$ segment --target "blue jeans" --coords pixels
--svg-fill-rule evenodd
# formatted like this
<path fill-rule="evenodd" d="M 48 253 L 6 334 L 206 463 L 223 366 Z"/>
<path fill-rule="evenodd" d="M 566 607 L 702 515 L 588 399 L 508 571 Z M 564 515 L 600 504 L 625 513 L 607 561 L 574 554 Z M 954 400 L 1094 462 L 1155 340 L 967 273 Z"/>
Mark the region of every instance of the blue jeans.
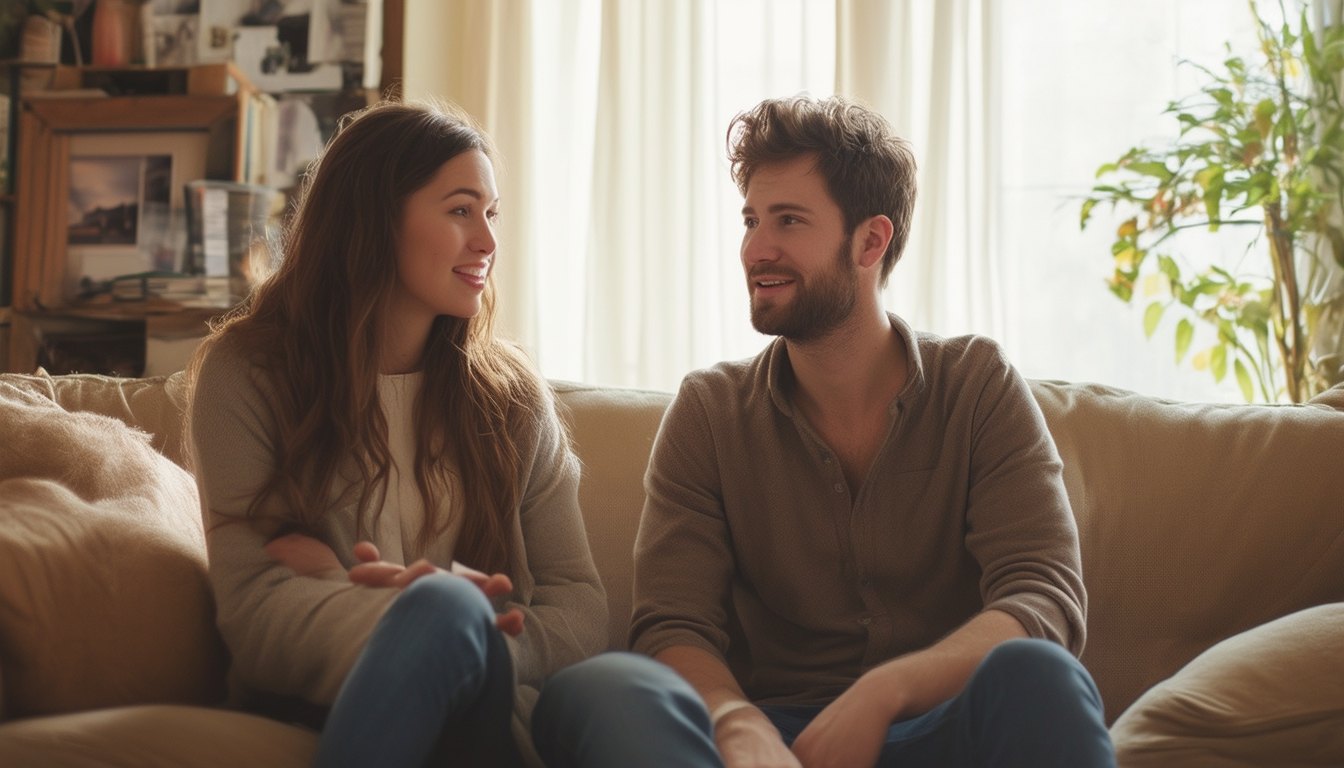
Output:
<path fill-rule="evenodd" d="M 1085 668 L 1061 646 L 1047 641 L 1022 639 L 1003 642 L 986 655 L 960 694 L 920 716 L 891 725 L 876 765 L 880 768 L 931 766 L 1017 768 L 1113 768 L 1116 764 L 1099 694 Z M 768 706 L 762 708 L 789 745 L 821 710 L 823 706 Z"/>
<path fill-rule="evenodd" d="M 532 713 L 533 744 L 549 768 L 698 768 L 722 765 L 712 739 L 709 715 L 696 691 L 668 667 L 645 656 L 614 651 L 593 657 L 562 670 L 548 680 Z"/>
<path fill-rule="evenodd" d="M 1001 644 L 984 658 L 962 693 L 925 714 L 890 726 L 877 766 L 881 768 L 957 767 L 1034 768 L 1114 768 L 1115 760 L 1096 687 L 1083 666 L 1059 645 L 1039 640 L 1015 640 Z M 552 768 L 613 768 L 630 765 L 720 767 L 722 763 L 713 746 L 708 716 L 698 698 L 686 700 L 687 685 L 676 677 L 667 691 L 645 690 L 658 681 L 652 676 L 637 684 L 629 682 L 619 665 L 597 657 L 558 674 L 543 692 L 533 723 L 534 740 Z M 762 706 L 789 745 L 824 706 Z M 538 730 L 543 706 L 556 711 L 555 721 Z"/>
<path fill-rule="evenodd" d="M 520 766 L 522 762 L 512 735 L 513 670 L 506 642 L 494 624 L 494 609 L 479 588 L 462 577 L 431 574 L 416 580 L 397 597 L 375 628 L 340 691 L 323 729 L 314 765 L 323 768 L 366 766 L 389 768 L 417 768 L 440 765 Z"/>

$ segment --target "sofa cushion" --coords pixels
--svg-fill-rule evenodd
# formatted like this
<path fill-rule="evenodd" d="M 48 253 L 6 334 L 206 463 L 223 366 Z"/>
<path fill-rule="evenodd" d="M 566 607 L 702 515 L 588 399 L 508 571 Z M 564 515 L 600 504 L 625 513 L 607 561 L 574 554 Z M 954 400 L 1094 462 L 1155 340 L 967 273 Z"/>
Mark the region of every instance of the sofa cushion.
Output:
<path fill-rule="evenodd" d="M 1310 400 L 1308 404 L 1332 409 L 1340 411 L 1344 411 L 1344 381 L 1326 390 Z"/>
<path fill-rule="evenodd" d="M 1204 768 L 1252 768 L 1256 766 L 1344 766 L 1344 603 L 1333 603 L 1297 612 L 1220 642 L 1193 660 L 1174 676 L 1149 690 L 1113 725 L 1112 734 L 1121 768 L 1143 768 L 1176 765 Z"/>
<path fill-rule="evenodd" d="M 183 433 L 183 417 L 187 394 L 184 374 L 180 372 L 167 376 L 144 378 L 125 378 L 88 374 L 71 374 L 52 377 L 40 369 L 36 375 L 0 374 L 0 381 L 16 389 L 41 395 L 68 411 L 91 412 L 109 416 L 149 433 L 153 447 L 180 466 L 185 466 L 189 455 Z"/>
<path fill-rule="evenodd" d="M 301 768 L 310 764 L 316 749 L 317 733 L 244 713 L 171 705 L 142 705 L 18 721 L 0 725 L 0 766 L 42 766 L 46 768 L 232 768 L 236 766 L 265 766 L 269 768 Z"/>
<path fill-rule="evenodd" d="M 575 451 L 582 465 L 579 499 L 594 560 L 606 590 L 609 610 L 609 648 L 627 649 L 632 597 L 633 545 L 645 499 L 643 479 L 653 441 L 671 397 L 669 393 L 558 382 L 553 382 L 558 412 L 567 427 Z"/>
<path fill-rule="evenodd" d="M 215 628 L 196 487 L 190 475 L 151 448 L 149 436 L 105 415 L 67 412 L 45 397 L 0 382 L 0 528 L 0 657 L 6 718 L 13 718 L 135 703 L 160 702 L 208 703 L 222 698 L 225 652 Z"/>
<path fill-rule="evenodd" d="M 1344 414 L 1320 407 L 1174 403 L 1102 386 L 1032 381 L 1031 385 L 1064 462 L 1064 479 L 1078 526 L 1088 600 L 1088 637 L 1081 659 L 1096 681 L 1111 721 L 1149 687 L 1170 676 L 1216 642 L 1279 617 L 1317 604 L 1344 601 L 1344 470 Z"/>

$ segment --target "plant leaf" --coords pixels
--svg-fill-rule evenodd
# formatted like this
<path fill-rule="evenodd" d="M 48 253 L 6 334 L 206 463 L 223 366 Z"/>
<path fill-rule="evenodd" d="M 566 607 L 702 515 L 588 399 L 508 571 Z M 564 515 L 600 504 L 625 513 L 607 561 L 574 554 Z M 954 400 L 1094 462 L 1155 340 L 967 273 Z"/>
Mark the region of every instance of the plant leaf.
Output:
<path fill-rule="evenodd" d="M 1224 174 L 1224 168 L 1220 165 L 1213 164 L 1206 167 L 1194 175 L 1194 180 L 1202 189 L 1207 190 L 1215 183 L 1221 185 Z"/>
<path fill-rule="evenodd" d="M 1216 382 L 1221 383 L 1227 372 L 1227 348 L 1225 344 L 1219 344 L 1212 348 L 1209 361 L 1210 370 Z"/>
<path fill-rule="evenodd" d="M 1165 308 L 1162 302 L 1156 301 L 1149 304 L 1145 311 L 1144 320 L 1144 328 L 1146 336 L 1151 339 L 1152 336 L 1163 315 Z"/>
<path fill-rule="evenodd" d="M 1158 267 L 1160 272 L 1173 282 L 1180 281 L 1180 270 L 1174 259 L 1168 256 L 1159 256 Z"/>
<path fill-rule="evenodd" d="M 1192 359 L 1191 367 L 1198 371 L 1203 371 L 1209 368 L 1213 348 L 1199 351 Z"/>
<path fill-rule="evenodd" d="M 1158 162 L 1147 161 L 1131 163 L 1126 167 L 1138 173 L 1156 178 L 1163 182 L 1169 180 L 1173 175 L 1164 162 Z"/>
<path fill-rule="evenodd" d="M 1175 336 L 1176 363 L 1179 365 L 1187 351 L 1193 338 L 1194 326 L 1188 319 L 1182 318 L 1178 323 Z"/>
<path fill-rule="evenodd" d="M 1095 199 L 1087 199 L 1083 204 L 1081 209 L 1080 224 L 1080 229 L 1084 229 L 1090 217 L 1092 210 L 1098 201 Z"/>
<path fill-rule="evenodd" d="M 1246 367 L 1240 359 L 1236 359 L 1234 367 L 1235 375 L 1243 396 L 1246 402 L 1252 402 L 1254 398 L 1254 388 L 1250 374 Z"/>
<path fill-rule="evenodd" d="M 1278 107 L 1273 100 L 1267 98 L 1262 100 L 1255 106 L 1255 126 L 1262 139 L 1269 139 L 1274 125 L 1273 115 Z"/>

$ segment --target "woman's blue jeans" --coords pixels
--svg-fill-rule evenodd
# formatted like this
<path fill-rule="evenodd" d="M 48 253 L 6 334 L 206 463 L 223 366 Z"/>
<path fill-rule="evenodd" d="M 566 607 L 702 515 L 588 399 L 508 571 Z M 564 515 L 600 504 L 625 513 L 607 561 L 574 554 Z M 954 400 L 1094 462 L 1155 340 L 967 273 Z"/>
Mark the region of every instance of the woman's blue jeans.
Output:
<path fill-rule="evenodd" d="M 1114 768 L 1115 761 L 1098 692 L 1084 667 L 1059 645 L 1041 640 L 1013 640 L 996 647 L 981 663 L 962 693 L 923 715 L 891 725 L 877 764 L 880 768 L 956 767 L 1035 768 Z M 543 691 L 533 718 L 534 743 L 552 768 L 616 768 L 620 766 L 689 766 L 721 768 L 722 763 L 713 745 L 708 713 L 690 687 L 668 670 L 659 674 L 647 668 L 657 663 L 634 664 L 627 654 L 606 654 L 580 663 L 556 675 Z M 823 706 L 763 706 L 787 745 L 819 714 Z"/>
<path fill-rule="evenodd" d="M 512 733 L 513 671 L 507 644 L 495 625 L 494 608 L 477 586 L 461 577 L 431 574 L 416 580 L 397 597 L 375 628 L 340 691 L 325 723 L 314 764 L 321 768 L 351 767 L 410 768 L 441 765 L 521 766 L 521 761 Z"/>

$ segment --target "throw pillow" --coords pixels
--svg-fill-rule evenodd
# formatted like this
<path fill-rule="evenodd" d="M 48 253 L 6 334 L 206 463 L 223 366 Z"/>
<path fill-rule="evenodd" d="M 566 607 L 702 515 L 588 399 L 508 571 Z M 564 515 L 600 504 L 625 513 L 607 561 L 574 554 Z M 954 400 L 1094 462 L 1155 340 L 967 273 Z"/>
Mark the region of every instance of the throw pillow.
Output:
<path fill-rule="evenodd" d="M 145 702 L 213 703 L 222 699 L 225 652 L 215 627 L 197 493 L 191 476 L 151 447 L 149 436 L 110 417 L 65 411 L 48 398 L 0 382 L 0 519 L 0 670 L 3 676 L 5 717 L 13 718 Z"/>
<path fill-rule="evenodd" d="M 1341 382 L 1311 399 L 1308 404 L 1323 406 L 1340 411 L 1344 411 L 1344 382 Z"/>
<path fill-rule="evenodd" d="M 1317 767 L 1344 765 L 1344 624 L 1344 603 L 1333 603 L 1299 611 L 1220 642 L 1190 662 L 1175 675 L 1148 690 L 1115 723 L 1111 731 L 1120 768 L 1142 768 L 1178 765 L 1188 768 Z"/>

